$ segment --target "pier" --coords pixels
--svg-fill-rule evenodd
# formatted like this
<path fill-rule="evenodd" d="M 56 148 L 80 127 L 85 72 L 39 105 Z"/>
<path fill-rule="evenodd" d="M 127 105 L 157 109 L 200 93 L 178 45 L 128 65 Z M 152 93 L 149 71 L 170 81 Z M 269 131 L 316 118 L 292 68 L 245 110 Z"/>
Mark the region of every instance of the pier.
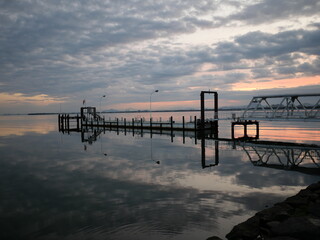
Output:
<path fill-rule="evenodd" d="M 95 107 L 81 107 L 80 111 L 80 115 L 60 114 L 58 117 L 59 131 L 66 132 L 70 132 L 75 131 L 80 132 L 82 128 L 94 128 L 109 129 L 113 128 L 134 129 L 143 129 L 165 131 L 197 131 L 208 130 L 213 132 L 217 135 L 218 131 L 218 93 L 210 91 L 202 91 L 200 95 L 201 97 L 201 117 L 200 119 L 195 116 L 188 120 L 183 116 L 180 120 L 173 119 L 172 115 L 168 120 L 153 121 L 151 116 L 149 120 L 144 118 L 133 118 L 129 119 L 125 118 L 117 118 L 108 120 L 99 114 L 97 112 Z M 209 119 L 205 119 L 205 94 L 214 94 L 214 117 Z"/>
<path fill-rule="evenodd" d="M 83 128 L 94 128 L 92 127 L 109 129 L 113 128 L 134 129 L 162 130 L 179 131 L 196 131 L 200 130 L 200 120 L 196 116 L 188 121 L 186 119 L 184 116 L 178 121 L 171 117 L 167 120 L 159 121 L 153 121 L 153 119 L 147 120 L 144 118 L 133 118 L 129 119 L 125 118 L 120 118 L 111 119 L 107 120 L 97 114 L 90 117 L 83 115 L 79 115 L 73 116 L 69 114 L 59 114 L 58 118 L 59 120 L 59 131 L 70 132 L 75 131 L 79 131 Z M 211 121 L 207 121 L 205 124 L 206 128 L 209 129 L 214 128 L 215 124 Z M 91 110 L 95 110 L 95 107 L 85 107 L 80 110 L 86 113 L 89 109 Z"/>
<path fill-rule="evenodd" d="M 80 111 L 80 115 L 59 114 L 58 118 L 59 126 L 59 131 L 63 132 L 82 131 L 83 128 L 90 128 L 111 129 L 115 128 L 128 129 L 137 129 L 153 131 L 180 131 L 184 132 L 197 131 L 195 132 L 210 131 L 217 139 L 219 130 L 219 123 L 218 110 L 218 93 L 213 91 L 201 91 L 200 96 L 200 119 L 195 116 L 188 119 L 183 116 L 181 119 L 173 119 L 172 115 L 168 120 L 154 121 L 150 114 L 150 119 L 140 118 L 124 118 L 106 119 L 97 112 L 95 107 L 81 107 Z M 232 139 L 247 140 L 259 139 L 259 120 L 272 121 L 276 120 L 285 121 L 320 121 L 320 94 L 297 94 L 293 95 L 259 96 L 254 96 L 240 117 L 233 116 L 231 120 L 231 133 Z M 205 95 L 213 95 L 213 116 L 210 118 L 205 118 L 205 114 L 206 110 L 205 105 Z M 243 135 L 239 137 L 235 137 L 235 128 L 238 126 L 243 127 Z M 249 137 L 248 128 L 250 125 L 255 126 L 255 134 Z"/>

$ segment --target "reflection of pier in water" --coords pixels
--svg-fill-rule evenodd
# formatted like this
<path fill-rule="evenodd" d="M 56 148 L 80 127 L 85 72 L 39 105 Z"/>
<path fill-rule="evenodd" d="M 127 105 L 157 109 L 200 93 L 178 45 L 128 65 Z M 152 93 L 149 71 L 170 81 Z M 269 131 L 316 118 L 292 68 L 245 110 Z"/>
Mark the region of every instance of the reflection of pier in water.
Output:
<path fill-rule="evenodd" d="M 288 170 L 297 171 L 310 174 L 319 174 L 320 162 L 320 148 L 309 147 L 298 145 L 278 145 L 275 143 L 270 142 L 267 144 L 263 142 L 258 144 L 254 143 L 242 143 L 237 143 L 246 153 L 248 157 L 254 166 L 265 167 Z"/>
<path fill-rule="evenodd" d="M 320 146 L 314 145 L 301 144 L 284 142 L 264 141 L 260 141 L 256 140 L 252 141 L 236 141 L 233 139 L 223 138 L 219 138 L 215 132 L 209 131 L 197 131 L 191 132 L 150 130 L 140 129 L 109 128 L 109 129 L 94 127 L 82 128 L 81 133 L 81 142 L 91 144 L 97 140 L 98 136 L 107 132 L 115 132 L 119 135 L 120 134 L 144 137 L 143 136 L 147 133 L 152 142 L 152 135 L 164 135 L 170 137 L 172 143 L 175 137 L 181 137 L 184 145 L 186 138 L 194 139 L 194 144 L 197 145 L 200 139 L 201 149 L 201 163 L 203 168 L 213 167 L 219 165 L 219 149 L 232 149 L 242 151 L 244 151 L 253 165 L 259 167 L 266 167 L 270 168 L 301 172 L 307 174 L 311 174 L 320 175 Z"/>

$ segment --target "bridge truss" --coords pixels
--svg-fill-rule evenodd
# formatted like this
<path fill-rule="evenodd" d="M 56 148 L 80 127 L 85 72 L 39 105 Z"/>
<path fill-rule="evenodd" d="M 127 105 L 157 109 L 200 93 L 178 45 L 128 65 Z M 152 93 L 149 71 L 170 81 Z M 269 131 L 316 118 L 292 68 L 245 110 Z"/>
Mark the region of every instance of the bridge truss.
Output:
<path fill-rule="evenodd" d="M 269 120 L 287 120 L 320 121 L 320 93 L 316 94 L 281 95 L 269 96 L 257 96 L 253 97 L 249 104 L 243 113 L 240 119 Z"/>
<path fill-rule="evenodd" d="M 268 145 L 264 145 L 245 143 L 238 143 L 246 153 L 249 159 L 253 164 L 255 166 L 274 168 L 288 170 L 295 170 L 305 172 L 313 172 L 319 174 L 320 162 L 320 148 L 312 147 L 290 146 Z"/>

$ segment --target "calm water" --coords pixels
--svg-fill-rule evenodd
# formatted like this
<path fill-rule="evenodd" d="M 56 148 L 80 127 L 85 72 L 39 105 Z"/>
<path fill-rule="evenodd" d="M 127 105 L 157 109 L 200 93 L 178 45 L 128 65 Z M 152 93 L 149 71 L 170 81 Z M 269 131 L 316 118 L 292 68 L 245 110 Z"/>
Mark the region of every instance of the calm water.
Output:
<path fill-rule="evenodd" d="M 316 147 L 310 148 L 278 146 L 262 144 L 247 144 L 196 138 L 192 132 L 183 137 L 182 133 L 174 132 L 174 137 L 169 134 L 152 134 L 152 139 L 149 132 L 109 131 L 94 134 L 90 131 L 81 137 L 80 133 L 63 134 L 58 132 L 57 116 L 1 116 L 0 124 L 0 239 L 204 239 L 216 235 L 222 238 L 237 224 L 252 216 L 258 211 L 297 193 L 301 189 L 312 183 L 320 180 L 320 150 Z M 262 122 L 261 127 L 261 140 L 313 144 L 320 145 L 319 123 L 302 123 Z M 230 138 L 230 121 L 221 121 L 219 137 Z M 183 115 L 187 118 L 195 113 L 153 113 L 154 118 L 174 116 L 177 120 Z M 132 114 L 132 116 L 118 114 L 117 117 L 148 117 L 148 114 Z M 105 117 L 116 117 L 110 114 Z"/>

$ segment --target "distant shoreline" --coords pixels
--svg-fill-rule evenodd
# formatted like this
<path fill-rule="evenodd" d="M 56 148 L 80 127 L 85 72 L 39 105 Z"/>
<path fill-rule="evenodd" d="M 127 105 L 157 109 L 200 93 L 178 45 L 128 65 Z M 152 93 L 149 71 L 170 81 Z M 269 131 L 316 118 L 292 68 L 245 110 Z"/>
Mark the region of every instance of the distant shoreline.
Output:
<path fill-rule="evenodd" d="M 12 114 L 0 114 L 2 116 L 7 116 L 26 115 L 49 115 L 68 114 L 79 114 L 79 112 L 71 112 L 57 113 L 59 112 L 53 113 L 47 113 L 43 112 L 45 113 L 32 113 L 18 114 L 20 113 Z M 110 111 L 106 110 L 107 111 L 102 111 L 102 113 L 116 114 L 117 113 L 147 113 L 151 111 L 147 110 L 118 110 L 120 111 L 114 110 Z M 200 112 L 200 109 L 187 109 L 185 110 L 154 110 L 152 111 L 153 113 L 158 112 Z M 217 111 L 240 111 L 246 109 L 244 108 L 222 108 Z M 206 111 L 214 111 L 214 109 L 206 109 Z"/>

